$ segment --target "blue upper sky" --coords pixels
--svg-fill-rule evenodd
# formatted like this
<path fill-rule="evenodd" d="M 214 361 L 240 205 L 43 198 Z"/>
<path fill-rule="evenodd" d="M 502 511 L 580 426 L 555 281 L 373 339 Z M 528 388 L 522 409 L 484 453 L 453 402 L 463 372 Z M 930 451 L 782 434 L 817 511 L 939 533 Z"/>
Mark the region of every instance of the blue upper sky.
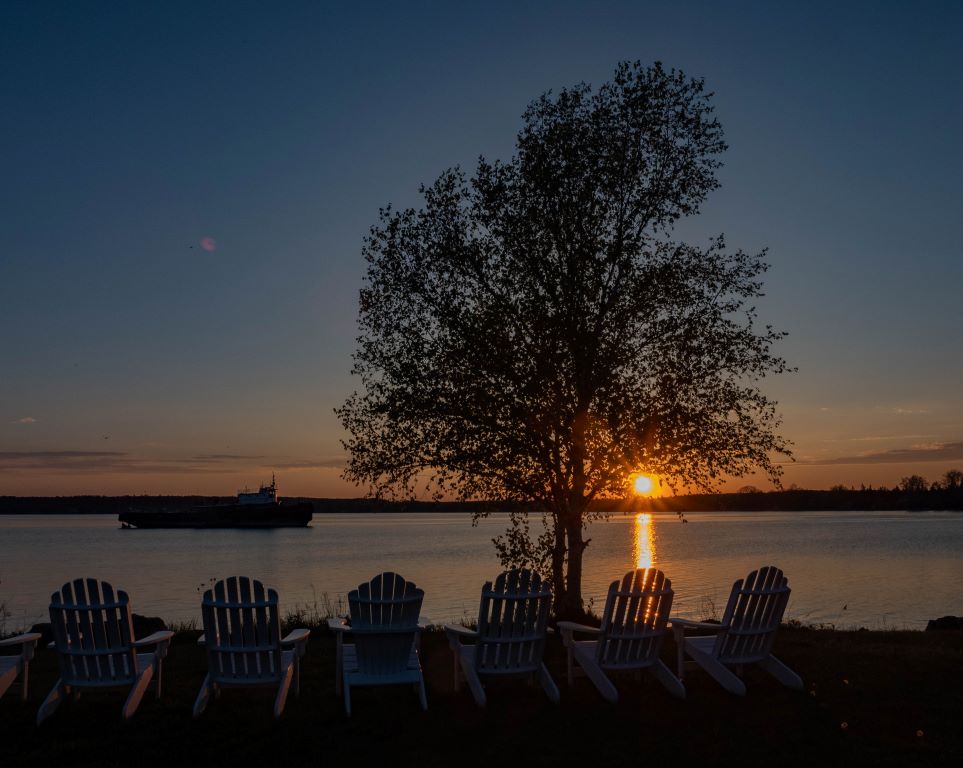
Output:
<path fill-rule="evenodd" d="M 800 373 L 767 383 L 781 407 L 800 462 L 787 469 L 787 481 L 807 485 L 894 482 L 912 470 L 934 478 L 963 461 L 961 192 L 963 175 L 963 5 L 956 3 L 387 3 L 358 8 L 311 3 L 194 2 L 176 3 L 3 3 L 0 14 L 0 493 L 231 491 L 277 468 L 286 494 L 357 495 L 339 476 L 341 431 L 332 411 L 356 385 L 349 374 L 362 273 L 361 240 L 383 204 L 416 205 L 418 186 L 449 166 L 510 155 L 525 105 L 547 89 L 606 80 L 619 59 L 659 60 L 707 80 L 730 145 L 718 192 L 677 234 L 693 241 L 724 231 L 731 246 L 771 250 L 762 318 L 792 333 L 781 350 Z"/>

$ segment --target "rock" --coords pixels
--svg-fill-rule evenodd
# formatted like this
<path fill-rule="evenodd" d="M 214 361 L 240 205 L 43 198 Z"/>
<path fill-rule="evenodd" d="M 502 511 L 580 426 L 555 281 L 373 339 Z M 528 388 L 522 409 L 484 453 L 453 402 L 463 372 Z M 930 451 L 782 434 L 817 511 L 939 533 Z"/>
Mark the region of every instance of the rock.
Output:
<path fill-rule="evenodd" d="M 52 625 L 48 622 L 33 624 L 28 631 L 31 633 L 37 633 L 41 634 L 41 639 L 38 644 L 39 647 L 45 647 L 48 643 L 52 641 Z"/>
<path fill-rule="evenodd" d="M 938 619 L 928 621 L 925 631 L 956 631 L 963 630 L 963 617 L 949 616 L 945 616 Z"/>
<path fill-rule="evenodd" d="M 166 623 L 160 617 L 147 617 L 134 613 L 132 616 L 134 633 L 135 639 L 141 639 L 155 632 L 168 629 Z"/>

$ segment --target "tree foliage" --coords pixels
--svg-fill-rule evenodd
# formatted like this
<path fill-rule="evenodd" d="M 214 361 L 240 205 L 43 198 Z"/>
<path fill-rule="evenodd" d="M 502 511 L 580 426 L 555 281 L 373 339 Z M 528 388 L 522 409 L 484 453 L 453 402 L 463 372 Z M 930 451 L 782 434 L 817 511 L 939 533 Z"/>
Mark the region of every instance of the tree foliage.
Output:
<path fill-rule="evenodd" d="M 360 300 L 360 333 L 354 368 L 363 386 L 337 411 L 349 434 L 346 476 L 379 494 L 412 495 L 427 490 L 440 497 L 537 500 L 545 510 L 544 531 L 532 538 L 526 514 L 514 514 L 508 534 L 495 542 L 503 562 L 550 568 L 558 612 L 577 613 L 581 608 L 581 564 L 592 499 L 627 493 L 630 474 L 642 470 L 657 475 L 671 487 L 715 488 L 721 478 L 760 470 L 778 483 L 777 455 L 788 453 L 773 402 L 760 390 L 759 379 L 787 368 L 771 347 L 783 335 L 758 323 L 751 302 L 762 291 L 763 255 L 728 249 L 721 235 L 702 247 L 671 240 L 673 223 L 694 213 L 717 182 L 715 173 L 726 145 L 703 82 L 662 67 L 623 63 L 597 91 L 584 84 L 544 95 L 528 106 L 512 159 L 490 162 L 482 158 L 471 176 L 454 167 L 423 189 L 420 209 L 383 209 L 363 248 L 368 269 Z"/>
<path fill-rule="evenodd" d="M 921 493 L 927 491 L 929 486 L 925 478 L 919 475 L 914 474 L 901 479 L 899 485 L 900 490 L 909 493 Z"/>

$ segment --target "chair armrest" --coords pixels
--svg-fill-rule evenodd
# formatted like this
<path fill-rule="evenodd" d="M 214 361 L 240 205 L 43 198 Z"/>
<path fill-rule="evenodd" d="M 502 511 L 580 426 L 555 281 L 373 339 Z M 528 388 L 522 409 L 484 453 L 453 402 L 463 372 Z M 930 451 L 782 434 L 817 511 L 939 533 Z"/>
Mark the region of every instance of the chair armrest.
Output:
<path fill-rule="evenodd" d="M 171 640 L 174 635 L 174 631 L 164 630 L 153 633 L 145 638 L 134 641 L 133 645 L 134 649 L 149 646 L 156 646 L 155 654 L 161 659 L 166 657 Z"/>
<path fill-rule="evenodd" d="M 456 650 L 461 644 L 463 639 L 473 639 L 478 637 L 477 631 L 469 629 L 465 627 L 456 625 L 449 625 L 447 624 L 443 627 L 452 650 Z"/>
<path fill-rule="evenodd" d="M 0 640 L 0 647 L 29 643 L 36 644 L 43 636 L 39 633 L 27 633 Z"/>
<path fill-rule="evenodd" d="M 679 668 L 682 669 L 682 665 L 681 648 L 685 641 L 685 633 L 686 629 L 710 630 L 717 634 L 728 632 L 729 626 L 710 622 L 701 622 L 675 618 L 670 618 L 668 625 L 672 632 L 674 640 L 680 649 Z"/>
<path fill-rule="evenodd" d="M 21 657 L 24 661 L 28 661 L 33 658 L 37 642 L 42 638 L 41 634 L 37 633 L 27 633 L 5 639 L 0 641 L 0 646 L 6 646 L 21 645 Z"/>
<path fill-rule="evenodd" d="M 726 625 L 710 622 L 702 622 L 676 618 L 670 618 L 668 623 L 673 629 L 677 626 L 681 628 L 692 629 L 703 629 L 717 631 L 730 628 Z"/>
<path fill-rule="evenodd" d="M 344 619 L 334 617 L 327 620 L 327 623 L 329 630 L 340 633 L 349 632 L 351 628 Z"/>
<path fill-rule="evenodd" d="M 310 634 L 310 629 L 304 628 L 301 628 L 290 631 L 282 640 L 282 644 L 294 644 L 305 641 Z"/>
<path fill-rule="evenodd" d="M 282 645 L 294 645 L 298 658 L 305 655 L 307 641 L 310 634 L 310 630 L 305 628 L 299 628 L 292 631 L 281 640 Z"/>
<path fill-rule="evenodd" d="M 197 645 L 202 646 L 206 646 L 206 634 L 202 633 L 197 639 Z"/>
<path fill-rule="evenodd" d="M 562 621 L 557 623 L 557 628 L 561 635 L 564 643 L 568 643 L 572 638 L 575 633 L 588 634 L 592 634 L 596 635 L 600 633 L 601 628 L 568 621 Z"/>
<path fill-rule="evenodd" d="M 150 645 L 158 645 L 162 643 L 169 643 L 174 636 L 174 632 L 169 630 L 163 630 L 154 633 L 145 638 L 134 641 L 133 646 L 138 648 Z"/>

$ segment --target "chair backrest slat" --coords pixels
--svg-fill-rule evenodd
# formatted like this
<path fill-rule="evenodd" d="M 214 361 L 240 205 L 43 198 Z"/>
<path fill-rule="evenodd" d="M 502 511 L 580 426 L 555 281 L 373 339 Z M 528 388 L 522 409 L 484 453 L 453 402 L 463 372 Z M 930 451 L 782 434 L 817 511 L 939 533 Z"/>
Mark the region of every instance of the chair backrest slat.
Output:
<path fill-rule="evenodd" d="M 777 630 L 782 620 L 791 591 L 786 578 L 781 570 L 773 566 L 766 566 L 750 573 L 746 578 L 735 581 L 722 621 L 729 631 L 718 635 L 713 651 L 714 655 L 723 663 L 751 663 L 765 659 L 771 652 Z"/>
<path fill-rule="evenodd" d="M 53 636 L 62 678 L 65 684 L 79 687 L 109 685 L 121 685 L 133 682 L 136 675 L 136 659 L 133 647 L 132 617 L 127 594 L 120 590 L 115 597 L 111 584 L 88 578 L 65 583 L 60 591 L 52 594 L 49 609 Z"/>
<path fill-rule="evenodd" d="M 234 684 L 275 682 L 280 679 L 281 633 L 277 591 L 266 589 L 261 582 L 247 577 L 231 577 L 215 583 L 212 589 L 205 591 L 202 602 L 202 613 L 210 673 L 216 682 Z"/>
<path fill-rule="evenodd" d="M 358 668 L 362 674 L 379 675 L 390 674 L 407 669 L 414 641 L 418 631 L 418 621 L 425 592 L 394 572 L 384 572 L 349 593 L 348 598 L 352 639 L 355 646 Z"/>
<path fill-rule="evenodd" d="M 481 673 L 498 674 L 534 672 L 542 662 L 551 596 L 549 588 L 538 574 L 528 569 L 515 569 L 499 574 L 494 583 L 488 581 L 482 589 L 478 621 L 478 640 L 475 655 L 475 667 Z"/>
<path fill-rule="evenodd" d="M 603 614 L 598 643 L 596 648 L 597 660 L 604 668 L 641 668 L 654 662 L 658 657 L 664 637 L 674 595 L 670 580 L 657 568 L 629 570 L 620 581 L 613 581 L 610 585 Z"/>

